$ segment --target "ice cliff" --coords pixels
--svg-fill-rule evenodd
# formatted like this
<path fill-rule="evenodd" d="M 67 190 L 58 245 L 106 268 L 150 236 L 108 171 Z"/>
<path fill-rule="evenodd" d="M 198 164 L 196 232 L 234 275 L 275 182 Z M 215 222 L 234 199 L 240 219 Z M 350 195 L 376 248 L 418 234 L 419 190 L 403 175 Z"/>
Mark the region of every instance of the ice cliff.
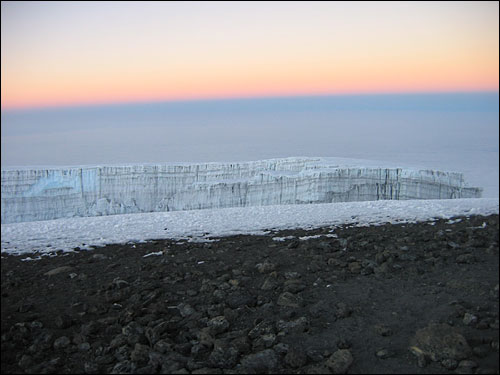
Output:
<path fill-rule="evenodd" d="M 45 220 L 77 216 L 94 216 L 129 213 L 285 204 L 295 204 L 382 200 L 466 198 L 481 197 L 481 188 L 466 187 L 461 173 L 374 166 L 342 165 L 332 158 L 286 158 L 249 162 L 228 163 L 170 164 L 55 168 L 51 169 L 21 169 L 1 171 L 1 223 Z"/>

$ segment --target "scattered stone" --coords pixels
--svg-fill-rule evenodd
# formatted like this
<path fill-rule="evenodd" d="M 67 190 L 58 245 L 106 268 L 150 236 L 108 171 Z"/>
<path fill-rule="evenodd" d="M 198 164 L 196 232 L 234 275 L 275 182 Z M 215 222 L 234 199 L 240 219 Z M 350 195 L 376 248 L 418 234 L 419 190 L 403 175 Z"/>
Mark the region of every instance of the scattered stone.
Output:
<path fill-rule="evenodd" d="M 415 346 L 411 346 L 409 349 L 412 354 L 416 356 L 417 360 L 418 367 L 423 368 L 427 365 L 427 357 L 426 353 L 419 348 Z"/>
<path fill-rule="evenodd" d="M 273 322 L 266 320 L 264 320 L 259 322 L 249 331 L 248 336 L 251 339 L 255 339 L 260 336 L 271 333 L 275 333 Z"/>
<path fill-rule="evenodd" d="M 452 371 L 453 370 L 455 370 L 458 366 L 458 360 L 448 358 L 441 361 L 441 365 L 445 368 Z"/>
<path fill-rule="evenodd" d="M 468 312 L 464 314 L 463 323 L 468 326 L 477 323 L 478 319 L 477 316 L 476 316 Z"/>
<path fill-rule="evenodd" d="M 465 264 L 464 263 L 470 264 L 475 262 L 475 257 L 473 254 L 467 253 L 468 254 L 464 254 L 457 256 L 456 260 L 456 264 L 457 263 Z"/>
<path fill-rule="evenodd" d="M 487 344 L 482 344 L 484 345 L 480 345 L 473 348 L 473 354 L 480 358 L 485 358 L 490 352 L 490 346 Z"/>
<path fill-rule="evenodd" d="M 265 349 L 270 348 L 273 346 L 276 341 L 277 337 L 274 333 L 269 333 L 262 335 L 254 340 L 252 344 L 252 350 L 256 351 Z"/>
<path fill-rule="evenodd" d="M 183 303 L 182 303 L 178 305 L 177 308 L 182 317 L 187 317 L 195 313 L 196 311 L 191 305 Z"/>
<path fill-rule="evenodd" d="M 112 374 L 127 374 L 134 373 L 137 367 L 135 363 L 131 361 L 125 360 L 120 362 L 119 362 L 112 368 L 111 373 Z"/>
<path fill-rule="evenodd" d="M 351 346 L 351 342 L 348 339 L 344 338 L 342 338 L 337 341 L 337 348 L 340 349 L 350 349 L 352 345 Z"/>
<path fill-rule="evenodd" d="M 385 325 L 381 324 L 378 324 L 374 326 L 375 332 L 384 337 L 391 336 L 393 333 L 392 329 L 389 327 Z"/>
<path fill-rule="evenodd" d="M 26 369 L 33 365 L 33 358 L 29 355 L 24 354 L 21 358 L 18 363 L 18 366 L 23 369 Z"/>
<path fill-rule="evenodd" d="M 138 343 L 136 343 L 133 351 L 131 352 L 130 357 L 133 362 L 140 363 L 146 363 L 149 359 L 149 353 L 150 349 L 149 346 Z"/>
<path fill-rule="evenodd" d="M 275 289 L 279 285 L 277 281 L 274 277 L 268 277 L 264 282 L 261 287 L 261 289 L 266 291 Z"/>
<path fill-rule="evenodd" d="M 78 350 L 84 352 L 89 350 L 90 348 L 90 344 L 87 342 L 83 342 L 85 343 L 81 343 L 77 345 Z"/>
<path fill-rule="evenodd" d="M 285 334 L 292 332 L 303 332 L 308 328 L 309 324 L 309 320 L 305 317 L 300 317 L 296 319 L 291 321 L 289 321 L 279 320 L 276 324 L 276 326 L 277 330 Z"/>
<path fill-rule="evenodd" d="M 208 360 L 212 367 L 224 369 L 228 369 L 232 368 L 236 365 L 238 358 L 239 354 L 237 349 L 232 346 L 230 346 L 225 342 L 216 341 L 213 349 L 208 358 Z"/>
<path fill-rule="evenodd" d="M 238 292 L 236 293 L 231 294 L 226 298 L 226 302 L 231 309 L 237 309 L 237 308 L 246 306 L 253 307 L 257 302 L 257 298 L 254 296 L 246 292 Z"/>
<path fill-rule="evenodd" d="M 355 274 L 359 274 L 361 270 L 361 266 L 359 262 L 352 262 L 350 263 L 349 263 L 348 267 L 351 273 Z"/>
<path fill-rule="evenodd" d="M 86 361 L 84 364 L 84 372 L 87 374 L 96 374 L 100 373 L 98 364 L 94 362 Z M 118 373 L 120 373 L 119 371 Z"/>
<path fill-rule="evenodd" d="M 16 256 L 2 254 L 2 373 L 173 373 L 186 374 L 283 373 L 396 372 L 414 365 L 414 372 L 498 373 L 498 285 L 496 267 L 485 267 L 477 274 L 477 264 L 488 265 L 498 261 L 498 219 L 498 214 L 489 219 L 465 218 L 458 224 L 447 224 L 441 218 L 429 223 L 340 228 L 334 229 L 343 239 L 328 239 L 324 247 L 314 235 L 331 233 L 331 227 L 305 234 L 303 230 L 288 230 L 282 235 L 298 238 L 313 234 L 308 241 L 298 241 L 295 249 L 287 249 L 288 242 L 278 242 L 265 235 L 226 237 L 210 244 L 162 240 L 132 245 L 109 245 L 96 252 L 60 253 L 53 257 L 43 257 L 41 262 L 23 262 Z M 435 328 L 409 336 L 408 327 L 417 324 L 429 325 L 428 318 L 447 323 L 448 329 L 442 332 Z M 411 290 L 401 305 L 387 297 L 393 289 L 395 294 Z M 407 340 L 414 356 L 407 364 L 409 354 L 399 353 L 401 340 Z M 379 320 L 363 319 L 371 309 Z M 162 257 L 142 257 L 164 249 Z M 48 273 L 68 266 L 51 278 Z M 363 336 L 348 334 L 363 331 Z M 344 251 L 341 241 L 350 247 Z M 36 282 L 41 277 L 49 282 Z M 383 310 L 390 313 L 382 318 Z"/>
<path fill-rule="evenodd" d="M 281 306 L 288 307 L 297 308 L 301 306 L 302 300 L 300 297 L 289 292 L 284 292 L 278 297 L 277 304 Z"/>
<path fill-rule="evenodd" d="M 92 257 L 92 259 L 97 260 L 105 260 L 109 259 L 106 255 L 102 254 L 94 254 Z"/>
<path fill-rule="evenodd" d="M 295 347 L 291 347 L 288 351 L 284 358 L 284 361 L 287 366 L 294 368 L 299 368 L 305 366 L 307 363 L 307 355 L 303 348 Z"/>
<path fill-rule="evenodd" d="M 352 311 L 345 303 L 341 302 L 338 302 L 336 308 L 336 317 L 340 319 L 349 317 L 351 315 Z"/>
<path fill-rule="evenodd" d="M 61 329 L 65 329 L 70 327 L 73 323 L 72 318 L 66 315 L 59 315 L 55 318 L 54 322 L 56 326 L 57 327 Z"/>
<path fill-rule="evenodd" d="M 49 276 L 54 276 L 54 275 L 66 272 L 73 270 L 73 267 L 69 266 L 61 266 L 44 273 L 44 275 Z"/>
<path fill-rule="evenodd" d="M 244 369 L 247 370 L 258 373 L 265 373 L 269 372 L 273 370 L 277 367 L 278 363 L 278 358 L 275 352 L 271 349 L 267 349 L 253 354 L 250 354 L 242 358 L 240 362 Z"/>
<path fill-rule="evenodd" d="M 215 335 L 225 332 L 229 327 L 230 325 L 229 323 L 224 316 L 217 316 L 207 321 L 207 326 L 212 334 Z"/>
<path fill-rule="evenodd" d="M 389 349 L 381 349 L 376 352 L 376 356 L 381 359 L 386 359 L 394 356 L 395 354 L 395 352 Z"/>
<path fill-rule="evenodd" d="M 345 374 L 353 362 L 353 357 L 351 353 L 348 349 L 341 349 L 333 353 L 326 362 L 326 365 L 332 370 L 334 374 Z"/>
<path fill-rule="evenodd" d="M 474 374 L 475 370 L 478 366 L 476 362 L 471 360 L 463 360 L 458 363 L 458 367 L 456 368 L 455 372 L 459 374 Z"/>
<path fill-rule="evenodd" d="M 70 345 L 71 341 L 68 337 L 64 336 L 61 336 L 55 340 L 53 345 L 55 350 L 63 349 Z"/>
<path fill-rule="evenodd" d="M 276 265 L 272 263 L 265 261 L 264 263 L 260 263 L 256 265 L 256 267 L 259 273 L 269 273 L 275 270 L 276 269 Z"/>
<path fill-rule="evenodd" d="M 418 348 L 434 361 L 440 361 L 444 359 L 451 359 L 460 360 L 468 358 L 471 354 L 471 349 L 465 338 L 459 333 L 457 329 L 446 324 L 431 323 L 426 327 L 417 331 L 414 337 L 411 341 L 411 345 Z"/>
<path fill-rule="evenodd" d="M 297 280 L 289 280 L 285 282 L 284 287 L 284 292 L 289 292 L 295 294 L 304 290 L 305 288 L 306 290 L 306 285 Z"/>

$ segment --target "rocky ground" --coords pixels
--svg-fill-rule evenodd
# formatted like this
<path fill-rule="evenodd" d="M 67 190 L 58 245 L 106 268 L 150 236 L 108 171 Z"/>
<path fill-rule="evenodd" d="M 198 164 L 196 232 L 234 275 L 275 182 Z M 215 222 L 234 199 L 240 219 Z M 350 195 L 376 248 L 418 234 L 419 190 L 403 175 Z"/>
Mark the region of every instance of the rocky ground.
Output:
<path fill-rule="evenodd" d="M 90 251 L 80 251 L 34 261 L 22 261 L 26 256 L 1 256 L 1 373 L 170 373 L 174 374 L 243 373 L 499 373 L 499 218 L 495 215 L 424 223 L 359 227 L 325 228 L 313 230 L 290 230 L 263 236 L 237 236 L 218 239 L 209 243 L 193 243 L 164 240 L 138 244 L 112 245 Z M 278 241 L 272 237 L 294 237 Z M 305 239 L 299 237 L 315 235 L 320 237 Z"/>

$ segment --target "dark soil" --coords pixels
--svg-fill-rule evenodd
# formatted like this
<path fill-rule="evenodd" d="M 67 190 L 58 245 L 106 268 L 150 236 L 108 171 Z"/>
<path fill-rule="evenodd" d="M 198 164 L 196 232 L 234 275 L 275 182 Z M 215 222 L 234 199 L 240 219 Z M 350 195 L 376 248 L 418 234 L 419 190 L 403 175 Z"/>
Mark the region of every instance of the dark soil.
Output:
<path fill-rule="evenodd" d="M 499 215 L 463 218 L 454 224 L 445 219 L 430 223 L 334 228 L 338 238 L 322 236 L 316 239 L 275 241 L 273 237 L 331 234 L 331 227 L 312 230 L 289 230 L 262 236 L 242 235 L 217 239 L 209 244 L 160 240 L 137 244 L 111 245 L 89 251 L 78 251 L 35 261 L 20 261 L 27 256 L 1 256 L 1 373 L 326 373 L 499 373 Z M 161 250 L 163 255 L 143 256 Z"/>

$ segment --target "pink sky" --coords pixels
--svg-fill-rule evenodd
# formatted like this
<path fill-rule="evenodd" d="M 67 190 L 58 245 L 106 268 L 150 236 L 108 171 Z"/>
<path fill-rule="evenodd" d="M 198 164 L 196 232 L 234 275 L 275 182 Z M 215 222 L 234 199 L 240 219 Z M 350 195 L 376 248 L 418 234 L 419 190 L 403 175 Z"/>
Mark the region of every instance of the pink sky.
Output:
<path fill-rule="evenodd" d="M 2 5 L 2 50 L 1 73 L 2 109 L 141 101 L 321 94 L 484 91 L 499 91 L 499 2 L 367 2 L 249 2 L 137 2 L 6 2 Z"/>

